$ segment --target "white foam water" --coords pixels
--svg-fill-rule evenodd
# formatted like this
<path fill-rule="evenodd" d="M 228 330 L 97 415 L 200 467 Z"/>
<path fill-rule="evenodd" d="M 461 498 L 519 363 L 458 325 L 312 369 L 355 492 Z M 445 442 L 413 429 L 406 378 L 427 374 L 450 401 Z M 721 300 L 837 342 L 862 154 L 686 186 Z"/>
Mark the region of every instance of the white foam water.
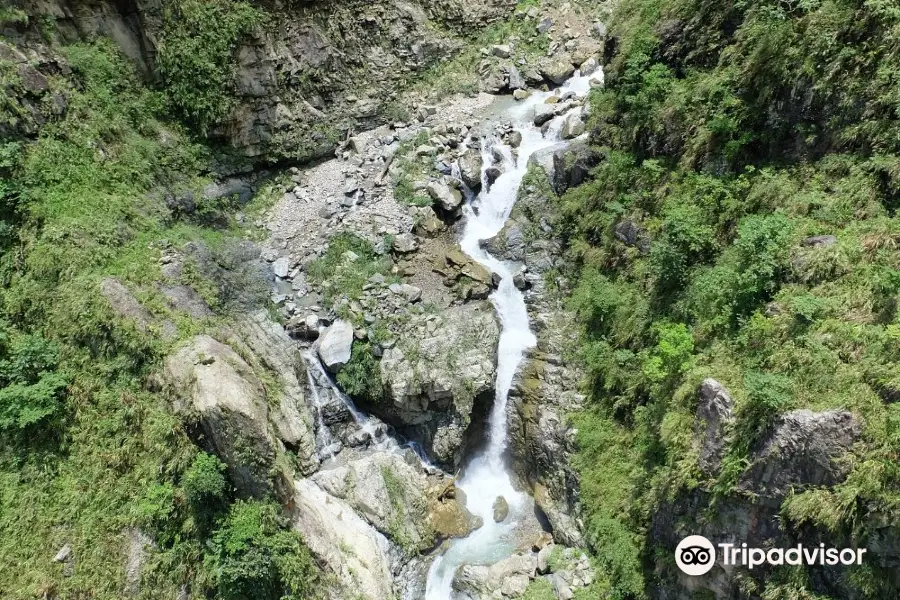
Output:
<path fill-rule="evenodd" d="M 495 398 L 489 418 L 487 446 L 470 460 L 456 485 L 465 492 L 467 509 L 483 519 L 484 525 L 465 538 L 453 540 L 445 553 L 435 559 L 429 571 L 426 586 L 426 600 L 451 600 L 453 579 L 460 565 L 490 565 L 512 554 L 516 546 L 514 538 L 516 528 L 531 505 L 527 496 L 514 488 L 504 457 L 508 443 L 507 420 L 508 396 L 514 376 L 527 350 L 535 345 L 536 339 L 530 328 L 527 310 L 523 295 L 513 284 L 514 266 L 494 258 L 480 246 L 480 241 L 494 236 L 501 230 L 513 207 L 531 155 L 537 151 L 557 143 L 561 117 L 557 117 L 548 129 L 546 137 L 532 124 L 534 108 L 553 93 L 534 93 L 527 99 L 510 107 L 501 117 L 510 120 L 523 138 L 514 159 L 513 150 L 496 139 L 482 139 L 482 147 L 485 169 L 492 164 L 494 150 L 498 150 L 503 162 L 502 173 L 487 191 L 471 199 L 464 209 L 465 225 L 460 244 L 465 254 L 502 278 L 491 298 L 501 323 Z M 580 96 L 589 91 L 588 77 L 577 74 L 555 93 L 564 94 L 571 91 Z M 509 505 L 509 516 L 501 523 L 494 523 L 493 506 L 498 496 L 503 496 Z"/>

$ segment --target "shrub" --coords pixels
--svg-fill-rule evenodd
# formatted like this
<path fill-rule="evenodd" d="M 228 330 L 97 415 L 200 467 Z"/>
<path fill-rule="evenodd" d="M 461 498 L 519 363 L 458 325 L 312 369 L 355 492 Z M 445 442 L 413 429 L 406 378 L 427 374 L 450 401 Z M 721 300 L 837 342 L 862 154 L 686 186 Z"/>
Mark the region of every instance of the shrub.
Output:
<path fill-rule="evenodd" d="M 299 533 L 284 529 L 278 506 L 272 503 L 257 501 L 238 501 L 231 507 L 230 511 L 210 540 L 204 562 L 210 570 L 218 598 L 225 600 L 309 600 L 320 597 L 318 570 Z"/>
<path fill-rule="evenodd" d="M 658 344 L 644 357 L 643 366 L 643 371 L 648 380 L 657 385 L 667 381 L 671 382 L 692 366 L 693 362 L 694 342 L 693 337 L 687 326 L 681 323 L 674 324 L 664 323 L 657 326 Z"/>
<path fill-rule="evenodd" d="M 59 360 L 59 351 L 56 344 L 37 335 L 3 334 L 0 338 L 0 409 L 0 430 L 23 430 L 48 421 L 59 412 L 62 406 L 63 393 L 68 383 L 66 376 L 56 371 Z"/>
<path fill-rule="evenodd" d="M 370 343 L 354 342 L 350 360 L 338 374 L 336 378 L 339 385 L 344 392 L 355 399 L 361 399 L 371 403 L 380 401 L 384 394 L 381 381 L 380 363 L 374 355 Z"/>
<path fill-rule="evenodd" d="M 183 486 L 187 497 L 189 501 L 196 504 L 212 500 L 221 500 L 225 492 L 227 483 L 224 476 L 225 464 L 215 456 L 201 451 L 195 458 L 191 466 L 184 475 Z"/>
<path fill-rule="evenodd" d="M 390 271 L 390 258 L 386 256 L 379 256 L 368 241 L 352 233 L 342 232 L 332 237 L 324 254 L 310 265 L 307 271 L 310 281 L 319 284 L 325 284 L 325 296 L 331 302 L 341 295 L 351 298 L 357 298 L 362 293 L 362 289 L 368 278 L 377 273 L 387 275 Z"/>

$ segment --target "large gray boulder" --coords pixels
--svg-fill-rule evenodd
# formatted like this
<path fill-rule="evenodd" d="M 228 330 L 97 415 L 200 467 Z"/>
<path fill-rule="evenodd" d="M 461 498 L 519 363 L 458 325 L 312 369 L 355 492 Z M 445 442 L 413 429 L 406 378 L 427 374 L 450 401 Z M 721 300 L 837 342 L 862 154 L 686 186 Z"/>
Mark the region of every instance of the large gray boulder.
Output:
<path fill-rule="evenodd" d="M 314 471 L 318 465 L 312 411 L 306 396 L 306 367 L 295 346 L 283 327 L 271 319 L 264 309 L 246 315 L 238 325 L 239 337 L 231 342 L 234 347 L 243 342 L 251 352 L 244 355 L 258 363 L 257 367 L 264 369 L 277 381 L 276 398 L 270 390 L 267 401 L 270 408 L 268 417 L 277 437 L 294 451 L 301 473 L 308 474 Z"/>
<path fill-rule="evenodd" d="M 591 148 L 587 140 L 583 139 L 578 139 L 570 142 L 563 142 L 534 152 L 529 158 L 528 164 L 542 169 L 548 176 L 552 188 L 557 195 L 563 194 L 566 190 L 581 184 L 588 176 L 591 170 L 600 160 L 599 154 Z"/>
<path fill-rule="evenodd" d="M 360 517 L 348 503 L 329 494 L 313 481 L 306 479 L 294 481 L 291 505 L 292 528 L 301 534 L 306 544 L 324 570 L 333 577 L 337 587 L 337 597 L 370 600 L 394 600 L 392 574 L 393 566 L 390 553 L 390 545 L 386 538 Z"/>
<path fill-rule="evenodd" d="M 711 476 L 717 476 L 726 443 L 725 430 L 727 426 L 733 419 L 733 401 L 727 390 L 715 379 L 707 378 L 702 382 L 696 414 L 697 432 L 697 439 L 699 446 L 699 462 L 701 470 Z"/>
<path fill-rule="evenodd" d="M 452 213 L 459 209 L 463 201 L 463 197 L 459 190 L 451 187 L 445 183 L 436 181 L 428 182 L 426 190 L 430 197 L 434 200 L 435 204 L 448 213 Z"/>
<path fill-rule="evenodd" d="M 453 582 L 453 590 L 469 598 L 485 599 L 499 597 L 494 594 L 500 593 L 500 597 L 520 597 L 528 586 L 529 582 L 536 576 L 537 568 L 537 555 L 530 554 L 515 554 L 490 566 L 484 566 L 466 565 L 460 568 Z"/>
<path fill-rule="evenodd" d="M 359 459 L 333 469 L 320 471 L 312 477 L 313 481 L 331 495 L 347 502 L 355 511 L 380 532 L 390 538 L 411 555 L 432 547 L 434 542 L 434 532 L 429 515 L 427 494 L 428 480 L 420 468 L 407 463 L 403 454 L 380 452 Z"/>
<path fill-rule="evenodd" d="M 199 335 L 165 361 L 165 375 L 172 389 L 176 411 L 190 418 L 196 418 L 201 426 L 205 439 L 227 466 L 230 478 L 241 496 L 263 497 L 271 490 L 270 471 L 275 459 L 277 450 L 276 441 L 269 431 L 268 420 L 269 407 L 264 386 L 248 364 L 230 347 L 206 335 Z"/>
<path fill-rule="evenodd" d="M 318 354 L 326 369 L 333 373 L 337 373 L 350 361 L 354 337 L 354 333 L 352 324 L 339 318 L 321 334 L 318 344 Z"/>
<path fill-rule="evenodd" d="M 554 84 L 559 85 L 563 83 L 571 77 L 574 73 L 575 69 L 571 61 L 563 57 L 558 58 L 546 59 L 539 69 L 542 76 L 550 82 Z"/>
<path fill-rule="evenodd" d="M 396 344 L 385 350 L 381 363 L 382 384 L 386 392 L 385 401 L 370 407 L 378 416 L 405 430 L 443 464 L 454 464 L 465 434 L 476 398 L 493 390 L 500 328 L 493 307 L 489 302 L 473 302 L 433 315 L 414 316 L 399 335 Z"/>

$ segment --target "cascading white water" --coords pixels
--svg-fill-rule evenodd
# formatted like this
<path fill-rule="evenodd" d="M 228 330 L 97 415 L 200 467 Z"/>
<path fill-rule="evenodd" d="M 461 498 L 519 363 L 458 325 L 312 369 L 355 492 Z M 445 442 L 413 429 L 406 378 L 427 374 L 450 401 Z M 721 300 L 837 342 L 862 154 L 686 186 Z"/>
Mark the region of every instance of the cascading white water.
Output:
<path fill-rule="evenodd" d="M 480 247 L 480 241 L 494 236 L 501 230 L 512 209 L 530 157 L 534 152 L 557 143 L 560 116 L 548 129 L 546 137 L 532 123 L 533 108 L 552 93 L 535 93 L 523 102 L 513 106 L 504 115 L 523 137 L 515 159 L 509 147 L 500 145 L 499 140 L 484 140 L 482 146 L 485 168 L 492 163 L 491 148 L 498 148 L 503 158 L 503 172 L 489 188 L 465 206 L 465 227 L 460 243 L 464 253 L 502 278 L 491 298 L 501 322 L 495 399 L 489 419 L 488 442 L 485 449 L 471 459 L 457 485 L 466 495 L 466 505 L 469 511 L 483 519 L 484 525 L 465 538 L 453 540 L 448 550 L 434 561 L 429 571 L 426 587 L 426 600 L 451 600 L 453 578 L 462 564 L 493 564 L 511 554 L 515 548 L 514 532 L 528 505 L 528 497 L 515 489 L 504 461 L 504 453 L 507 447 L 507 401 L 513 378 L 527 350 L 535 345 L 536 339 L 530 329 L 528 314 L 523 295 L 514 285 L 512 266 L 496 259 Z M 558 91 L 585 95 L 589 89 L 588 78 L 577 74 Z M 493 521 L 493 505 L 498 496 L 504 496 L 509 506 L 509 515 L 501 524 Z M 477 202 L 477 213 L 471 206 Z"/>
<path fill-rule="evenodd" d="M 308 377 L 314 404 L 316 409 L 317 429 L 317 444 L 320 458 L 324 459 L 334 456 L 340 445 L 334 441 L 328 428 L 322 421 L 321 411 L 326 403 L 320 396 L 319 388 L 326 389 L 340 399 L 361 431 L 369 435 L 373 448 L 378 450 L 393 451 L 400 449 L 398 442 L 379 427 L 377 423 L 359 410 L 352 401 L 334 384 L 315 354 L 316 347 L 314 346 L 301 354 L 307 366 Z"/>

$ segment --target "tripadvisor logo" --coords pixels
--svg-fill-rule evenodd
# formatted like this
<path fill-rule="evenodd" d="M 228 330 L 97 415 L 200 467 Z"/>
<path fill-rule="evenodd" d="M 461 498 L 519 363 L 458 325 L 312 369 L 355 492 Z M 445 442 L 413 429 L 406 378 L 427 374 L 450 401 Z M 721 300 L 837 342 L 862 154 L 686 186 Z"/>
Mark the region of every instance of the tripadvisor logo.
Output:
<path fill-rule="evenodd" d="M 745 566 L 750 569 L 762 565 L 819 565 L 823 566 L 850 565 L 861 565 L 866 548 L 826 548 L 824 544 L 817 546 L 809 547 L 802 544 L 789 548 L 775 548 L 765 549 L 748 547 L 746 543 L 738 545 L 734 543 L 720 543 L 718 545 L 723 566 Z M 697 535 L 692 535 L 683 539 L 676 548 L 675 557 L 678 567 L 685 573 L 692 576 L 703 575 L 710 571 L 716 562 L 716 548 L 707 538 Z"/>
<path fill-rule="evenodd" d="M 707 538 L 697 535 L 692 535 L 685 538 L 678 544 L 675 554 L 676 562 L 679 568 L 688 575 L 697 576 L 707 573 L 715 563 L 716 554 L 714 546 Z"/>

